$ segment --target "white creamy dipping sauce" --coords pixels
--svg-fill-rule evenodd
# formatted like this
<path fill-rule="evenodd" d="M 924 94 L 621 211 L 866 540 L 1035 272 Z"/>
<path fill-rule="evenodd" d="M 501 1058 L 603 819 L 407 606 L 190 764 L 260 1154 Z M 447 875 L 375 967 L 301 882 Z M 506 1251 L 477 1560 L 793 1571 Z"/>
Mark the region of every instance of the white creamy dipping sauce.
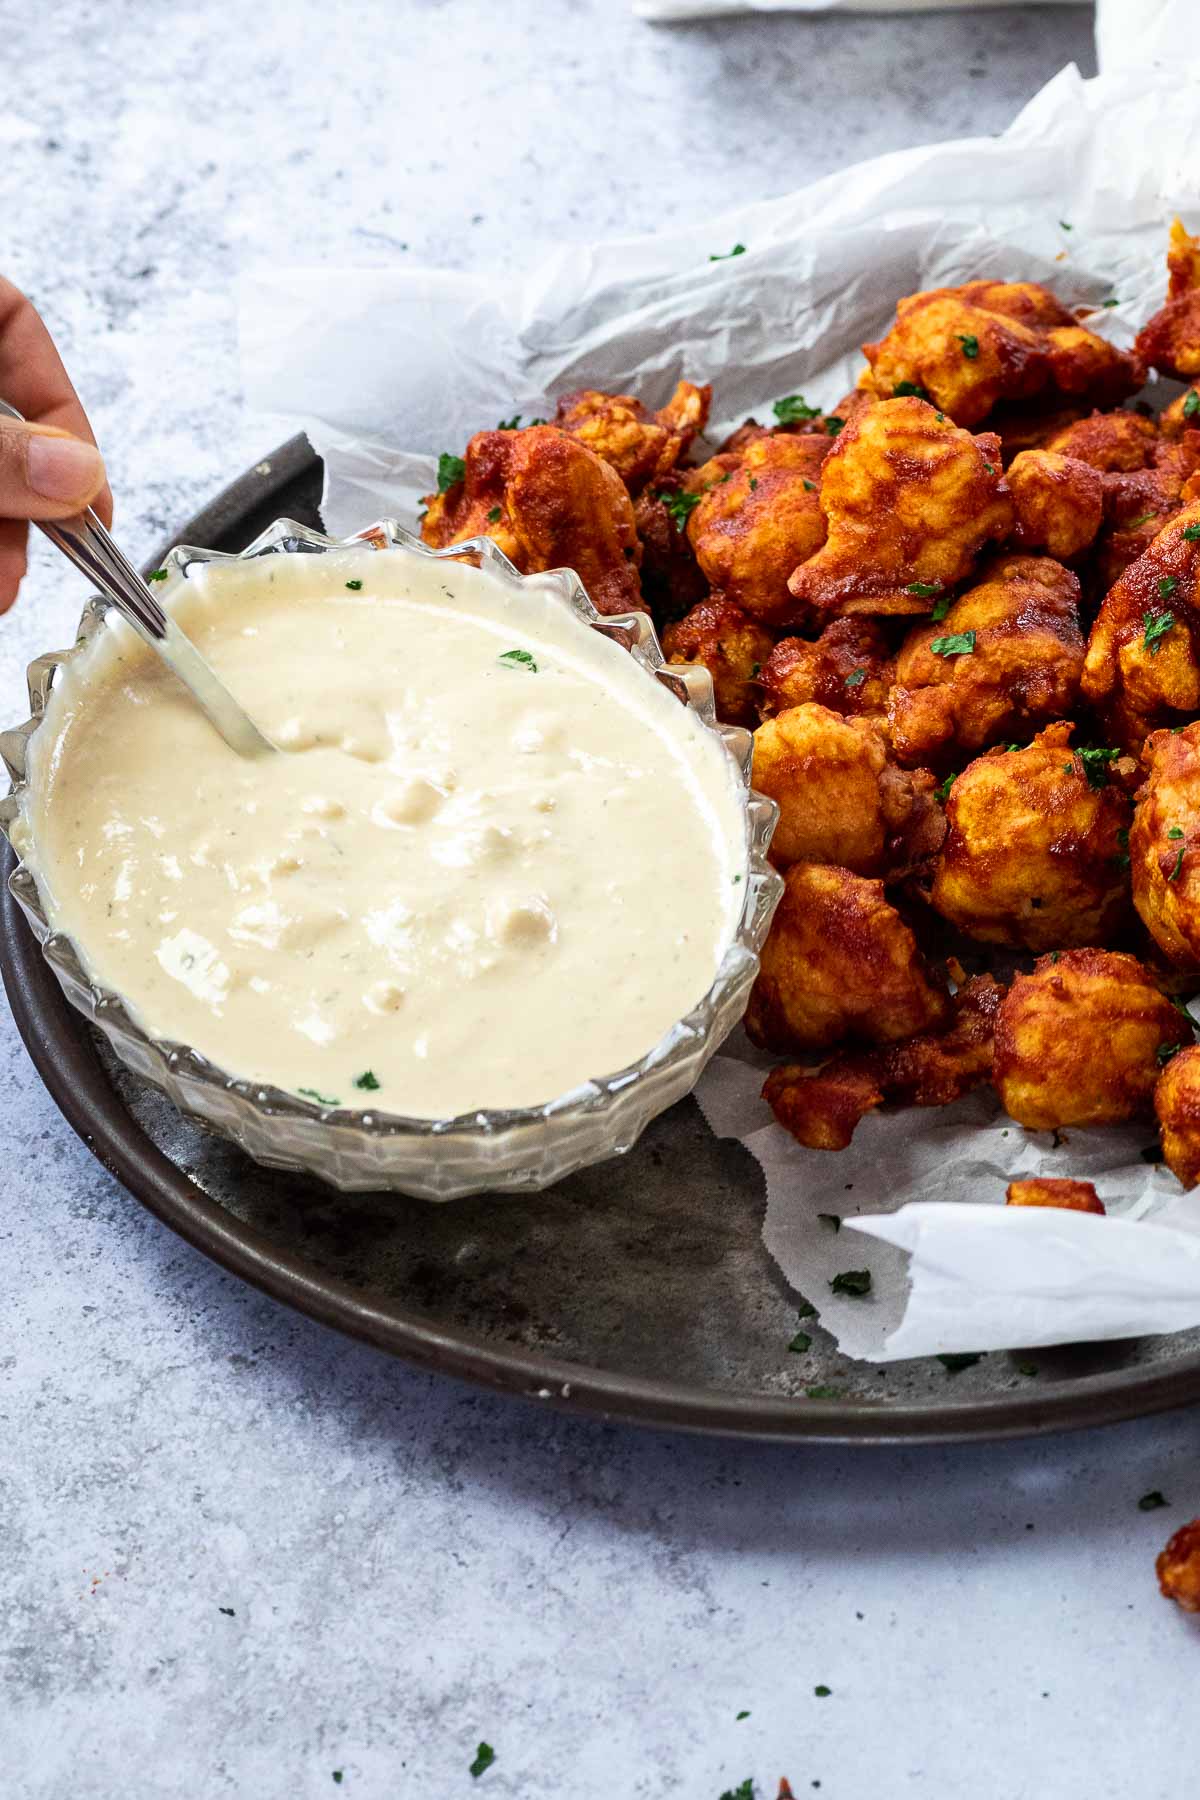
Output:
<path fill-rule="evenodd" d="M 707 992 L 741 914 L 747 865 L 743 813 L 731 760 L 697 716 L 549 592 L 512 588 L 487 571 L 398 551 L 268 555 L 245 563 L 197 565 L 166 604 L 282 754 L 248 761 L 228 749 L 149 647 L 112 615 L 90 647 L 61 672 L 32 745 L 30 790 L 13 841 L 37 874 L 53 927 L 73 940 L 93 980 L 118 993 L 151 1036 L 190 1045 L 229 1074 L 342 1106 L 430 1118 L 542 1103 L 641 1059 Z"/>

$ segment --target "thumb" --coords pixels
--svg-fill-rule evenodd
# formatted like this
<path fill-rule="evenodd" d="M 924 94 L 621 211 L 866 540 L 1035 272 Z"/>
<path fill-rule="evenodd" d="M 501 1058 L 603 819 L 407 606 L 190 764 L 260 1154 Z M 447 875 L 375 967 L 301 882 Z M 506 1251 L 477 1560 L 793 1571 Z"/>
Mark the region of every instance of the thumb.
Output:
<path fill-rule="evenodd" d="M 22 423 L 0 419 L 0 519 L 49 520 L 70 516 L 88 505 L 105 486 L 105 469 L 99 451 L 89 443 L 57 428 Z"/>

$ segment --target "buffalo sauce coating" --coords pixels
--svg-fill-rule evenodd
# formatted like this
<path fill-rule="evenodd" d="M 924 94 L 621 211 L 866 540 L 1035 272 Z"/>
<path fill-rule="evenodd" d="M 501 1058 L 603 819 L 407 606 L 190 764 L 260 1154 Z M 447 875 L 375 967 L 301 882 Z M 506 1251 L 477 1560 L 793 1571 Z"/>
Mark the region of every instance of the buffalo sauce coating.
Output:
<path fill-rule="evenodd" d="M 475 1109 L 534 1106 L 641 1059 L 708 991 L 745 900 L 746 839 L 732 762 L 695 714 L 546 591 L 510 588 L 485 571 L 394 550 L 194 565 L 171 610 L 283 754 L 247 761 L 228 749 L 152 652 L 118 621 L 60 675 L 33 746 L 31 790 L 18 837 L 42 884 L 54 927 L 72 937 L 95 981 L 120 993 L 151 1035 L 192 1046 L 230 1074 L 343 1105 L 438 1119 Z"/>

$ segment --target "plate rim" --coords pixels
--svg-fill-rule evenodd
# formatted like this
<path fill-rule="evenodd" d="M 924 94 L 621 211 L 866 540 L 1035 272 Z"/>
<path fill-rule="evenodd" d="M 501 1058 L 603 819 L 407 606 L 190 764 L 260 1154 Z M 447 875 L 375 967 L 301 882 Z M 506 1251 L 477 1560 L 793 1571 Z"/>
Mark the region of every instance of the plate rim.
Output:
<path fill-rule="evenodd" d="M 144 1133 L 113 1090 L 84 1022 L 71 1011 L 7 884 L 15 859 L 5 844 L 0 895 L 0 943 L 4 984 L 16 1026 L 39 1075 L 64 1117 L 96 1158 L 143 1206 L 190 1244 L 229 1272 L 316 1321 L 409 1362 L 503 1394 L 610 1422 L 749 1440 L 872 1446 L 1001 1440 L 1118 1423 L 1200 1401 L 1200 1350 L 1166 1366 L 1082 1376 L 1069 1392 L 1019 1392 L 940 1405 L 799 1399 L 638 1377 L 502 1346 L 465 1329 L 447 1329 L 414 1310 L 377 1305 L 349 1284 L 318 1271 L 209 1199 Z M 153 569 L 176 542 L 204 542 L 232 530 L 303 476 L 313 476 L 321 460 L 301 433 L 259 459 L 162 545 L 145 567 Z"/>

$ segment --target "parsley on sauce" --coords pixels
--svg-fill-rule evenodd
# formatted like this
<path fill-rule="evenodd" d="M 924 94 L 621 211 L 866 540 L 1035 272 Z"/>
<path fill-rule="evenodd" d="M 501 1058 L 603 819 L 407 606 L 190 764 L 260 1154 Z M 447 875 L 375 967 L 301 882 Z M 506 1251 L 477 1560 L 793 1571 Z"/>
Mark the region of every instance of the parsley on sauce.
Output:
<path fill-rule="evenodd" d="M 437 470 L 437 488 L 439 494 L 443 494 L 456 484 L 462 481 L 465 475 L 465 460 L 461 457 L 444 452 L 439 455 Z"/>
<path fill-rule="evenodd" d="M 948 634 L 931 640 L 930 648 L 933 654 L 945 657 L 972 654 L 975 649 L 976 635 L 974 629 L 965 632 Z"/>

